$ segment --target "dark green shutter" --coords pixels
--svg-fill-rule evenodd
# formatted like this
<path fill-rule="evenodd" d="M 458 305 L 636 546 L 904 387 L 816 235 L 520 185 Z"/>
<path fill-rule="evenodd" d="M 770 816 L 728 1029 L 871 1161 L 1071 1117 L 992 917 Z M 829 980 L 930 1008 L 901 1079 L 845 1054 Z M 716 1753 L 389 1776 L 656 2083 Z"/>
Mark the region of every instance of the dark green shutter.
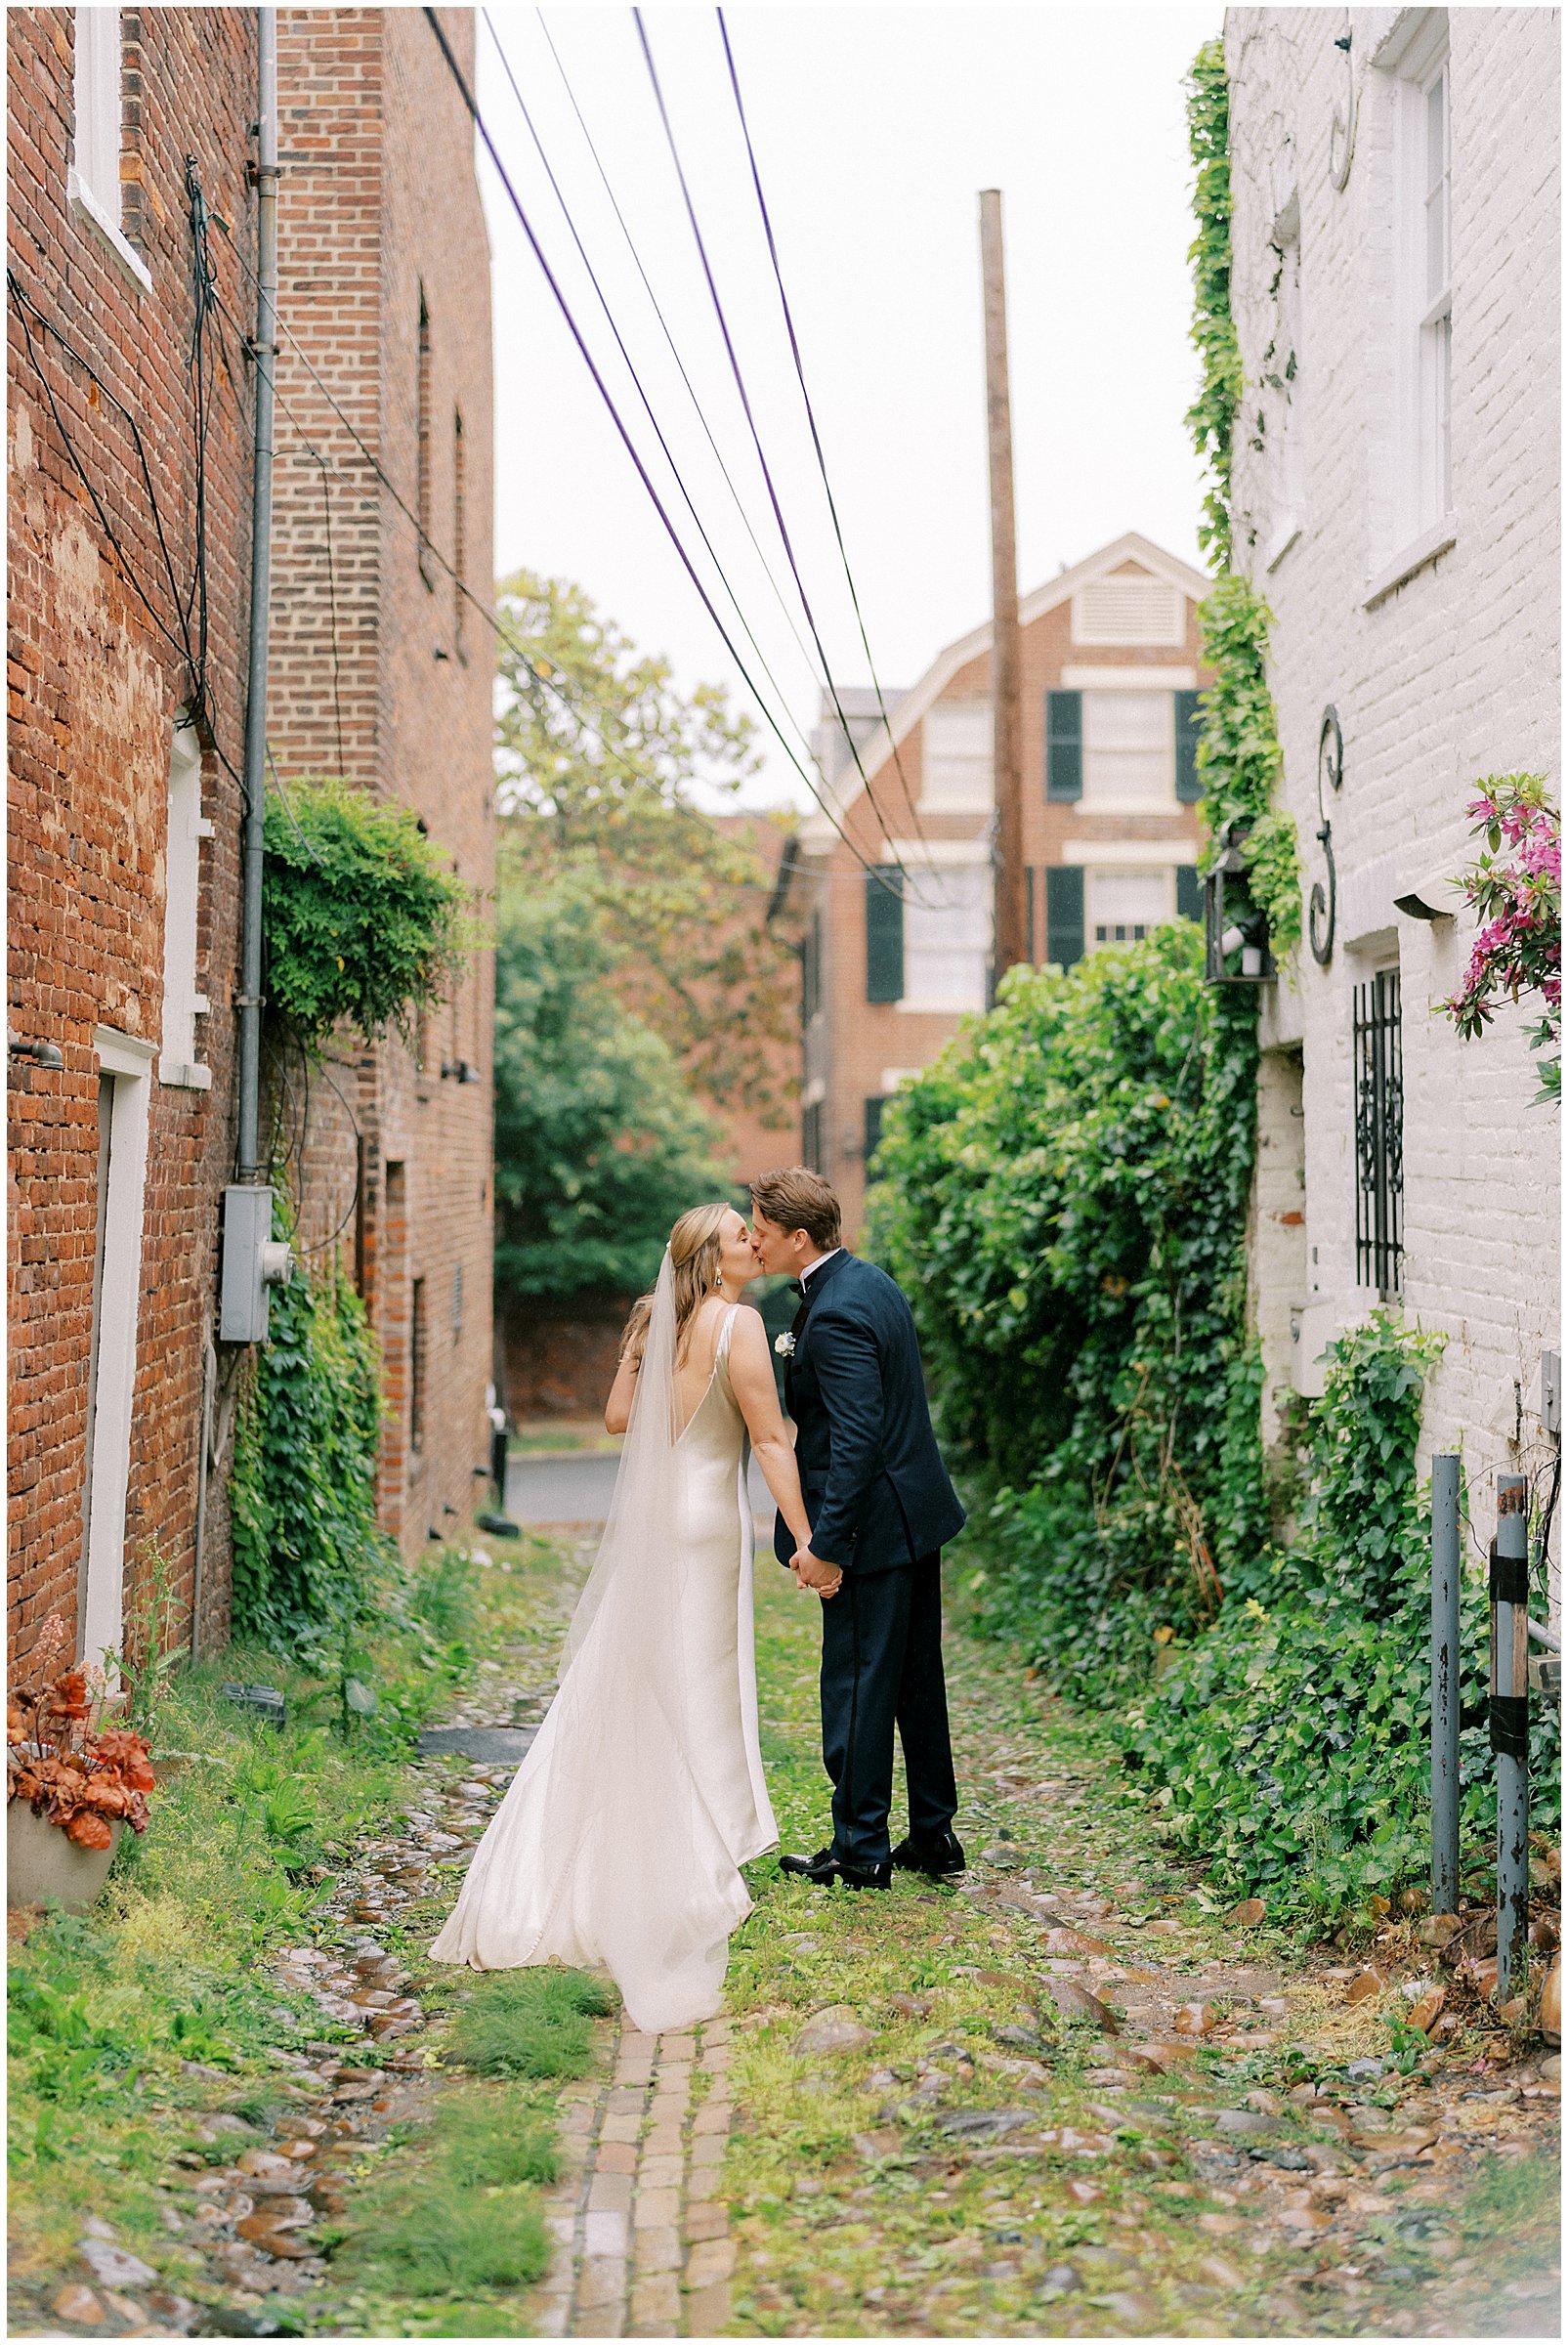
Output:
<path fill-rule="evenodd" d="M 1178 865 L 1176 869 L 1176 911 L 1179 917 L 1200 922 L 1204 917 L 1203 893 L 1198 872 L 1195 865 Z"/>
<path fill-rule="evenodd" d="M 897 866 L 883 866 L 868 872 L 866 879 L 867 1001 L 871 1003 L 897 1002 L 904 997 L 904 908 L 902 898 L 902 873 Z"/>
<path fill-rule="evenodd" d="M 884 1096 L 878 1095 L 865 1098 L 865 1162 L 869 1166 L 881 1138 L 884 1104 Z"/>
<path fill-rule="evenodd" d="M 1084 949 L 1084 875 L 1081 868 L 1074 866 L 1046 866 L 1046 960 L 1067 969 L 1082 957 Z"/>
<path fill-rule="evenodd" d="M 1176 796 L 1181 802 L 1194 803 L 1203 796 L 1203 785 L 1197 762 L 1198 742 L 1203 726 L 1199 692 L 1183 690 L 1174 693 L 1175 758 Z"/>
<path fill-rule="evenodd" d="M 1046 794 L 1049 801 L 1078 801 L 1082 795 L 1082 695 L 1080 691 L 1048 690 L 1046 697 Z"/>
<path fill-rule="evenodd" d="M 1032 964 L 1038 960 L 1037 944 L 1037 913 L 1036 904 L 1037 894 L 1036 872 L 1034 867 L 1027 867 L 1025 874 L 1026 880 L 1026 923 L 1027 959 Z"/>

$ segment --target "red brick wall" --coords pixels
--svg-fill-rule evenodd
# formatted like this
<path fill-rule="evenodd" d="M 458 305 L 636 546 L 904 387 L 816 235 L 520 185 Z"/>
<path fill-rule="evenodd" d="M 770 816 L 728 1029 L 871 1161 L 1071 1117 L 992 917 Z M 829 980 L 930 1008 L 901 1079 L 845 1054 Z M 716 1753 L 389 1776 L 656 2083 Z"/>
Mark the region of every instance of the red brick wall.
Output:
<path fill-rule="evenodd" d="M 273 627 L 270 731 L 282 776 L 335 771 L 416 809 L 485 914 L 493 881 L 492 631 L 451 581 L 459 545 L 455 414 L 462 414 L 463 558 L 469 588 L 487 603 L 491 584 L 491 402 L 488 249 L 474 171 L 472 130 L 421 10 L 283 11 L 279 21 L 281 314 L 332 396 L 330 404 L 288 340 L 282 351 Z M 471 1502 L 487 1446 L 484 1389 L 491 1374 L 491 955 L 473 954 L 454 995 L 426 1019 L 415 1050 L 391 1037 L 369 1052 L 348 1047 L 313 1090 L 302 1174 L 302 1236 L 358 1259 L 383 1353 L 389 1399 L 378 1490 L 382 1523 L 412 1554 Z M 410 1443 L 409 1294 L 422 1279 L 427 1330 L 423 1442 Z M 429 317 L 425 494 L 420 498 L 420 294 Z M 470 12 L 446 11 L 442 21 L 466 72 L 472 73 L 475 25 Z M 336 404 L 393 484 L 382 488 L 332 405 Z M 425 549 L 400 504 L 430 516 Z M 462 1061 L 478 1073 L 471 1083 L 441 1072 Z"/>
<path fill-rule="evenodd" d="M 96 1025 L 156 1041 L 161 1023 L 166 810 L 172 719 L 191 692 L 187 662 L 128 585 L 48 405 L 45 383 L 134 576 L 169 632 L 194 571 L 195 463 L 187 363 L 194 320 L 185 157 L 195 156 L 206 200 L 253 260 L 254 207 L 246 177 L 256 82 L 254 12 L 197 7 L 123 12 L 126 216 L 154 282 L 141 289 L 97 228 L 67 203 L 66 171 L 73 152 L 72 11 L 59 8 L 9 11 L 8 261 L 28 299 L 68 337 L 100 383 L 30 317 L 36 368 L 12 303 L 8 312 L 10 1023 L 21 1037 L 60 1045 L 63 1073 L 14 1063 L 10 1074 L 9 1301 L 11 1316 L 9 1619 L 15 1656 L 23 1656 L 52 1606 L 75 1623 L 81 1558 L 98 1148 Z M 168 1556 L 184 1603 L 191 1595 L 202 1348 L 214 1302 L 220 1191 L 233 1157 L 229 1108 L 237 894 L 238 790 L 225 764 L 240 764 L 249 542 L 249 442 L 234 382 L 219 370 L 207 448 L 208 685 L 214 736 L 203 761 L 203 812 L 216 827 L 201 850 L 198 983 L 212 1005 L 196 1034 L 214 1079 L 208 1092 L 152 1084 L 126 1532 L 128 1589 L 149 1542 Z M 226 1626 L 229 1540 L 219 1476 L 209 1494 L 203 1636 L 210 1642 Z M 222 299 L 242 320 L 251 302 L 234 251 L 216 234 L 211 244 Z M 175 575 L 167 578 L 132 432 L 117 400 L 140 428 Z M 228 355 L 248 400 L 244 363 L 231 329 Z"/>

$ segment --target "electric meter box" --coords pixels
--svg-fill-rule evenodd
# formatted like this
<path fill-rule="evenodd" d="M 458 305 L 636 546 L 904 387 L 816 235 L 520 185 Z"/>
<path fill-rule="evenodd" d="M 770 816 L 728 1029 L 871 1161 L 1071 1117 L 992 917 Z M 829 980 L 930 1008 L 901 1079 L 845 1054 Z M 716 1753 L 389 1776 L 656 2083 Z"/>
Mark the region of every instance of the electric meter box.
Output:
<path fill-rule="evenodd" d="M 266 1342 L 269 1331 L 269 1286 L 289 1283 L 293 1265 L 291 1248 L 273 1238 L 273 1189 L 269 1186 L 233 1184 L 225 1188 L 222 1230 L 223 1246 L 219 1339 L 225 1343 L 251 1343 Z"/>

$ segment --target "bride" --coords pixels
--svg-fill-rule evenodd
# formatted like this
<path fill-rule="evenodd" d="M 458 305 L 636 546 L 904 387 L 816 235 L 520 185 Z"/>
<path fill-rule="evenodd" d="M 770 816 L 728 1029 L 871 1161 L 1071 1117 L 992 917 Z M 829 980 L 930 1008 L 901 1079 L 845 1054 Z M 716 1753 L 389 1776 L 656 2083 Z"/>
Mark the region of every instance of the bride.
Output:
<path fill-rule="evenodd" d="M 758 1744 L 752 1616 L 753 1529 L 746 1481 L 747 1435 L 780 1510 L 802 1547 L 811 1535 L 761 1317 L 739 1300 L 759 1269 L 744 1221 L 733 1208 L 714 1203 L 689 1211 L 674 1225 L 655 1292 L 633 1309 L 605 1419 L 626 1437 L 599 1554 L 572 1622 L 560 1686 L 538 1734 L 474 1855 L 455 1909 L 431 1950 L 436 1959 L 487 1970 L 558 1962 L 609 1969 L 638 2028 L 655 2033 L 711 2017 L 720 2003 L 730 1936 L 751 1906 L 739 1867 L 777 1843 Z"/>

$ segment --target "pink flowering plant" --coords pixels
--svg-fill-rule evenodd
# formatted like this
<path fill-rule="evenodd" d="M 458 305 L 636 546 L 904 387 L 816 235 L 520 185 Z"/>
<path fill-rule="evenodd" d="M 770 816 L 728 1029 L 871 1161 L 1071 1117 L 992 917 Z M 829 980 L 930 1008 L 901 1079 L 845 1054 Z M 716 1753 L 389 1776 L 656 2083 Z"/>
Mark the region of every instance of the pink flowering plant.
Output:
<path fill-rule="evenodd" d="M 1559 1100 L 1561 1084 L 1560 811 L 1549 800 L 1544 776 L 1521 774 L 1487 778 L 1468 810 L 1475 832 L 1486 840 L 1484 852 L 1458 879 L 1481 923 L 1460 992 L 1440 1005 L 1465 1039 L 1478 1037 L 1501 1000 L 1536 996 L 1544 1011 L 1530 1033 L 1531 1047 L 1540 1053 L 1538 1100 Z"/>

